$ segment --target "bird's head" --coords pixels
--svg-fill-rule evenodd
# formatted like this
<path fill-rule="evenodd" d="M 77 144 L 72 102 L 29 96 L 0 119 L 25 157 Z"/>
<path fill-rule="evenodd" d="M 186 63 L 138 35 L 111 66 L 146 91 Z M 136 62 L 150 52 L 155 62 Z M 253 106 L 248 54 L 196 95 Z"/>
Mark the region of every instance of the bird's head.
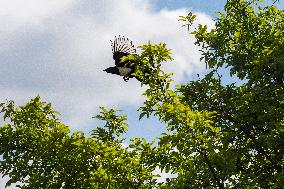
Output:
<path fill-rule="evenodd" d="M 119 73 L 119 69 L 116 67 L 110 67 L 104 70 L 102 70 L 108 73 L 120 75 Z"/>

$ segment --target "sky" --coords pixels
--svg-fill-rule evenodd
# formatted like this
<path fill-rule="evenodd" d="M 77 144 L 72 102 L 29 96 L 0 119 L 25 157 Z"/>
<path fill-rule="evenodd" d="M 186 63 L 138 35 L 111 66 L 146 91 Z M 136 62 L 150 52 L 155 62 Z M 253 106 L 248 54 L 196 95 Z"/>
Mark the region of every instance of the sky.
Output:
<path fill-rule="evenodd" d="M 181 25 L 178 21 L 178 16 L 185 15 L 188 11 L 197 9 L 198 22 L 214 27 L 214 23 L 210 16 L 216 6 L 199 9 L 202 1 L 180 1 L 140 0 L 102 0 L 98 1 L 88 0 L 77 1 L 73 0 L 28 0 L 24 1 L 18 0 L 5 1 L 0 0 L 0 46 L 0 62 L 1 66 L 0 73 L 1 77 L 0 84 L 0 101 L 13 100 L 19 105 L 23 105 L 39 94 L 44 101 L 52 103 L 53 107 L 61 113 L 60 117 L 63 123 L 69 125 L 72 131 L 81 130 L 87 133 L 97 125 L 97 121 L 91 118 L 99 112 L 99 106 L 104 106 L 108 108 L 122 109 L 129 117 L 130 130 L 129 137 L 145 137 L 151 138 L 154 130 L 159 130 L 165 128 L 152 126 L 160 124 L 153 118 L 149 120 L 143 120 L 137 124 L 138 120 L 137 108 L 143 103 L 144 99 L 141 94 L 145 88 L 141 88 L 140 83 L 134 80 L 125 83 L 121 77 L 108 74 L 101 70 L 114 65 L 110 44 L 116 35 L 124 35 L 130 38 L 136 46 L 146 44 L 149 40 L 153 43 L 165 42 L 168 48 L 172 49 L 174 61 L 165 64 L 165 71 L 174 72 L 175 85 L 192 77 L 206 68 L 199 60 L 200 56 L 198 48 L 193 45 L 194 40 Z M 150 125 L 147 129 L 139 127 L 139 125 Z M 208 8 L 210 14 L 205 12 Z M 140 132 L 136 132 L 138 127 Z M 133 133 L 131 128 L 135 128 Z"/>
<path fill-rule="evenodd" d="M 99 112 L 99 106 L 123 110 L 122 114 L 128 114 L 129 131 L 125 134 L 125 138 L 138 137 L 143 137 L 150 140 L 165 130 L 165 126 L 154 117 L 138 121 L 139 115 L 138 108 L 145 100 L 142 94 L 145 87 L 141 87 L 139 82 L 133 79 L 126 83 L 120 76 L 108 74 L 101 70 L 114 65 L 110 43 L 116 35 L 124 35 L 131 39 L 135 46 L 146 44 L 149 40 L 153 43 L 164 42 L 173 53 L 174 61 L 165 63 L 164 69 L 168 72 L 173 72 L 175 84 L 180 84 L 192 79 L 196 79 L 196 74 L 205 72 L 205 64 L 200 61 L 200 54 L 198 47 L 194 46 L 194 38 L 188 34 L 178 21 L 178 17 L 192 10 L 197 16 L 197 23 L 206 24 L 210 29 L 214 27 L 213 17 L 216 11 L 222 11 L 226 0 L 98 0 L 83 0 L 79 1 L 73 0 L 0 0 L 0 95 L 0 101 L 13 100 L 19 105 L 23 105 L 39 94 L 42 100 L 50 102 L 57 111 L 61 112 L 60 119 L 70 127 L 71 131 L 80 130 L 87 133 L 93 129 L 99 124 L 93 117 Z M 5 178 L 0 183 L 0 189 L 4 188 Z"/>

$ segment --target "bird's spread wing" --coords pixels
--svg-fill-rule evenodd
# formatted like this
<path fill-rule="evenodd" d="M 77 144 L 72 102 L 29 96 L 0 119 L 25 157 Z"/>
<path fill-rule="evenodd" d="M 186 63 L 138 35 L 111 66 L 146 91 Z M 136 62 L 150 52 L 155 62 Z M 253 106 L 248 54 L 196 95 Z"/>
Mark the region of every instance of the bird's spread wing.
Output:
<path fill-rule="evenodd" d="M 118 36 L 120 37 L 115 37 L 115 40 L 113 42 L 111 41 L 112 50 L 113 54 L 113 58 L 115 61 L 115 65 L 118 66 L 123 66 L 125 65 L 121 62 L 121 58 L 130 54 L 135 54 L 136 52 L 136 50 L 131 40 L 128 39 L 123 36 Z"/>

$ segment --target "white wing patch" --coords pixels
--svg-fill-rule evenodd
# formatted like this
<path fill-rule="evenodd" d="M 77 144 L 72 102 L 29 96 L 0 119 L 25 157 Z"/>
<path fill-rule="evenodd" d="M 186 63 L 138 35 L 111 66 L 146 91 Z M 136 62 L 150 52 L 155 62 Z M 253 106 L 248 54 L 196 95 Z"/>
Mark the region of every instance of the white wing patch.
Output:
<path fill-rule="evenodd" d="M 118 67 L 120 75 L 123 76 L 127 76 L 132 70 L 132 69 L 125 67 Z"/>

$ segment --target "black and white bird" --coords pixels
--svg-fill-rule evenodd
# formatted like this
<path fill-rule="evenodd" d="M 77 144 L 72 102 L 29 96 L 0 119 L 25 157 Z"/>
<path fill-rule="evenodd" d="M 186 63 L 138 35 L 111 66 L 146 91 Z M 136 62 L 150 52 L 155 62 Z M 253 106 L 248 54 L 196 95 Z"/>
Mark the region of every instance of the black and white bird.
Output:
<path fill-rule="evenodd" d="M 121 58 L 128 55 L 136 55 L 136 49 L 133 44 L 132 41 L 127 38 L 119 36 L 117 37 L 115 37 L 114 41 L 111 41 L 112 50 L 113 56 L 114 62 L 115 60 L 115 65 L 114 67 L 110 67 L 102 71 L 106 71 L 108 73 L 114 74 L 118 75 L 123 76 L 124 81 L 126 81 L 126 82 L 131 78 L 135 77 L 137 80 L 141 80 L 140 79 L 132 75 L 135 71 L 135 65 L 131 65 L 131 62 L 127 61 L 122 61 Z"/>

